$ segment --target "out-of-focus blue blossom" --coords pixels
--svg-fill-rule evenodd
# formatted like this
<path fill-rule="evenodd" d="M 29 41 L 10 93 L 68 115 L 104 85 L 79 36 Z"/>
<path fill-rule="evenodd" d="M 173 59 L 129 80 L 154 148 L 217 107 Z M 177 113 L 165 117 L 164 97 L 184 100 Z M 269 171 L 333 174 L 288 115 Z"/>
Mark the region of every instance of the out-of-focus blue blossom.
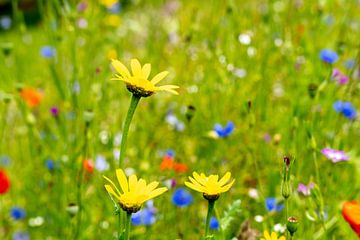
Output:
<path fill-rule="evenodd" d="M 267 210 L 267 211 L 272 212 L 274 211 L 279 212 L 283 210 L 284 206 L 284 204 L 278 204 L 276 198 L 272 197 L 269 197 L 265 199 L 265 206 Z"/>
<path fill-rule="evenodd" d="M 174 115 L 172 111 L 169 111 L 166 115 L 165 120 L 168 124 L 174 128 L 174 130 L 181 132 L 182 131 L 185 129 L 185 124 Z"/>
<path fill-rule="evenodd" d="M 344 62 L 344 66 L 348 69 L 352 69 L 355 65 L 355 63 L 356 63 L 354 59 L 349 59 Z"/>
<path fill-rule="evenodd" d="M 338 57 L 337 53 L 331 50 L 327 49 L 323 49 L 320 53 L 320 59 L 325 62 L 331 64 L 335 63 L 338 59 Z"/>
<path fill-rule="evenodd" d="M 5 155 L 1 155 L 0 158 L 0 166 L 9 166 L 11 162 L 11 158 L 9 156 Z"/>
<path fill-rule="evenodd" d="M 76 80 L 73 84 L 72 89 L 73 92 L 77 94 L 79 94 L 81 89 L 80 87 L 80 83 L 77 81 Z"/>
<path fill-rule="evenodd" d="M 103 172 L 101 171 L 105 171 L 109 169 L 109 165 L 106 160 L 104 156 L 102 155 L 97 155 L 96 158 L 95 163 L 95 167 L 98 171 Z"/>
<path fill-rule="evenodd" d="M 10 17 L 8 16 L 4 16 L 0 18 L 0 25 L 2 29 L 7 30 L 11 28 L 12 21 Z"/>
<path fill-rule="evenodd" d="M 108 7 L 109 12 L 115 14 L 120 12 L 121 10 L 121 4 L 118 2 L 114 4 L 109 8 Z"/>
<path fill-rule="evenodd" d="M 48 158 L 45 162 L 45 164 L 46 168 L 50 171 L 53 171 L 55 168 L 55 164 L 53 160 L 49 159 Z"/>
<path fill-rule="evenodd" d="M 219 124 L 215 124 L 214 129 L 213 129 L 218 136 L 223 138 L 227 137 L 234 131 L 235 127 L 234 123 L 230 121 L 229 121 L 225 127 L 221 127 L 223 126 Z"/>
<path fill-rule="evenodd" d="M 41 49 L 40 54 L 41 52 L 41 56 L 47 59 L 50 59 L 55 57 L 56 53 L 56 52 L 55 48 L 54 48 L 50 46 L 43 46 Z"/>
<path fill-rule="evenodd" d="M 336 101 L 333 105 L 334 110 L 339 113 L 342 113 L 344 116 L 345 117 L 351 120 L 356 118 L 357 113 L 356 110 L 350 102 L 348 102 Z"/>
<path fill-rule="evenodd" d="M 15 220 L 20 220 L 24 218 L 25 218 L 26 214 L 25 210 L 22 208 L 16 207 L 12 207 L 10 211 L 10 213 L 11 217 Z"/>
<path fill-rule="evenodd" d="M 30 237 L 28 233 L 26 232 L 15 232 L 12 237 L 12 240 L 30 240 Z"/>
<path fill-rule="evenodd" d="M 169 157 L 173 157 L 171 158 L 175 157 L 175 151 L 171 149 L 170 149 L 166 150 L 166 151 L 165 155 Z"/>
<path fill-rule="evenodd" d="M 209 223 L 210 229 L 214 230 L 218 230 L 219 228 L 219 223 L 216 217 L 211 217 L 210 220 L 210 225 Z"/>
<path fill-rule="evenodd" d="M 178 188 L 174 193 L 172 197 L 172 200 L 173 204 L 179 207 L 185 207 L 191 204 L 193 200 L 193 196 L 186 190 L 183 188 Z"/>
<path fill-rule="evenodd" d="M 155 223 L 156 219 L 156 208 L 154 208 L 152 200 L 146 202 L 146 208 L 143 209 L 133 214 L 132 213 L 131 220 L 133 225 L 151 225 Z"/>

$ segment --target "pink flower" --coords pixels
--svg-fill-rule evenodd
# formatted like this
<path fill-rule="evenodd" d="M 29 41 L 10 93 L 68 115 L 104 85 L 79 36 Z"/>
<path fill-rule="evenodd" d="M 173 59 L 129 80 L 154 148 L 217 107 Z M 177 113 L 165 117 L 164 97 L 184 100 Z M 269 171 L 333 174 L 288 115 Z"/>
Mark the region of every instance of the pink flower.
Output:
<path fill-rule="evenodd" d="M 349 160 L 349 158 L 347 154 L 343 151 L 333 149 L 329 148 L 325 148 L 321 150 L 321 153 L 327 157 L 330 160 L 334 163 L 340 162 L 341 161 L 345 161 Z"/>

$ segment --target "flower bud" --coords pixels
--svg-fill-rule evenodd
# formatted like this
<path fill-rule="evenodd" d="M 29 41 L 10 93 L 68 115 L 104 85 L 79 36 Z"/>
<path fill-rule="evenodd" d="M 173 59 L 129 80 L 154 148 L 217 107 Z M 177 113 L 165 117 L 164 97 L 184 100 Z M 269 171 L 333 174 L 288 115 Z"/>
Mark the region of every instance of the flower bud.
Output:
<path fill-rule="evenodd" d="M 282 189 L 282 195 L 284 198 L 285 199 L 289 198 L 291 194 L 291 186 L 289 182 L 287 181 L 283 181 L 282 184 L 281 189 L 282 187 L 281 191 Z"/>
<path fill-rule="evenodd" d="M 291 236 L 293 236 L 297 230 L 298 226 L 298 219 L 296 217 L 292 216 L 288 218 L 287 224 L 286 227 L 287 225 L 287 230 L 288 230 Z"/>

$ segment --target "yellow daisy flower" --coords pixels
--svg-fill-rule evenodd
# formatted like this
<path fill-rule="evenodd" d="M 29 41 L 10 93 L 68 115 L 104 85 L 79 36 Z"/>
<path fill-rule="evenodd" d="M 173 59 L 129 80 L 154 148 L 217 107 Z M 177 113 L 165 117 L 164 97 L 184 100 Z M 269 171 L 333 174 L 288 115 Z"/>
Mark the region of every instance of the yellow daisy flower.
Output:
<path fill-rule="evenodd" d="M 118 0 L 100 0 L 100 3 L 108 8 L 112 7 L 114 4 L 118 3 Z"/>
<path fill-rule="evenodd" d="M 190 188 L 196 191 L 203 193 L 204 198 L 208 200 L 215 200 L 219 198 L 220 193 L 226 192 L 230 189 L 233 184 L 235 180 L 233 180 L 229 183 L 228 183 L 231 177 L 231 173 L 227 172 L 219 181 L 219 175 L 211 175 L 207 177 L 205 174 L 201 173 L 200 176 L 197 172 L 193 172 L 193 177 L 189 176 L 189 178 L 190 182 L 185 182 L 185 185 Z"/>
<path fill-rule="evenodd" d="M 157 87 L 155 85 L 165 78 L 169 73 L 166 71 L 161 72 L 154 76 L 150 82 L 148 79 L 151 69 L 151 65 L 148 63 L 143 66 L 141 66 L 140 62 L 136 59 L 131 59 L 131 66 L 132 76 L 126 66 L 119 61 L 112 59 L 112 65 L 117 72 L 116 77 L 111 80 L 120 80 L 126 83 L 127 89 L 135 95 L 139 97 L 147 97 L 153 94 L 158 91 L 166 91 L 178 95 L 178 93 L 174 90 L 180 87 L 173 85 L 166 85 Z"/>
<path fill-rule="evenodd" d="M 264 238 L 261 238 L 261 240 L 285 240 L 287 239 L 283 236 L 282 236 L 278 238 L 278 236 L 276 232 L 273 232 L 272 231 L 271 236 L 268 231 L 264 231 Z"/>
<path fill-rule="evenodd" d="M 122 193 L 110 179 L 105 176 L 103 176 L 110 184 L 105 185 L 107 192 L 115 197 L 118 201 L 120 205 L 123 210 L 129 213 L 134 213 L 140 210 L 142 204 L 148 200 L 156 197 L 162 194 L 168 190 L 166 187 L 156 188 L 160 183 L 155 181 L 148 184 L 146 184 L 146 181 L 142 179 L 138 179 L 134 174 L 130 176 L 128 181 L 122 169 L 117 169 L 116 172 L 117 179 L 120 185 Z"/>

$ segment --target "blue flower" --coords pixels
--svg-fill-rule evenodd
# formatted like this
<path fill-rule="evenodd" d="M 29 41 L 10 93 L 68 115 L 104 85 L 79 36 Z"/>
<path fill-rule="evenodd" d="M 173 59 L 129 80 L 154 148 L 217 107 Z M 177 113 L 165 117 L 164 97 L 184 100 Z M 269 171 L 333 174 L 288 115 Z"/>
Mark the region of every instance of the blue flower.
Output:
<path fill-rule="evenodd" d="M 265 199 L 265 206 L 267 210 L 267 211 L 272 212 L 274 211 L 279 212 L 283 210 L 284 206 L 284 204 L 278 204 L 276 198 L 272 197 L 269 197 Z"/>
<path fill-rule="evenodd" d="M 7 30 L 11 28 L 12 21 L 10 17 L 8 16 L 4 16 L 0 18 L 0 25 L 2 29 Z"/>
<path fill-rule="evenodd" d="M 144 225 L 148 226 L 154 224 L 156 220 L 156 210 L 153 205 L 153 201 L 149 201 L 145 204 L 147 205 L 146 208 L 143 209 L 133 214 L 132 213 L 131 220 L 133 225 Z"/>
<path fill-rule="evenodd" d="M 12 237 L 13 240 L 30 240 L 30 237 L 28 233 L 24 232 L 15 232 Z"/>
<path fill-rule="evenodd" d="M 342 113 L 344 116 L 345 117 L 351 120 L 356 118 L 357 112 L 356 114 L 356 110 L 350 102 L 348 102 L 336 101 L 333 105 L 334 110 L 339 113 Z"/>
<path fill-rule="evenodd" d="M 355 109 L 350 102 L 344 102 L 342 107 L 342 109 L 343 107 L 342 112 L 345 117 L 349 119 L 355 119 L 356 115 L 356 111 Z"/>
<path fill-rule="evenodd" d="M 95 164 L 95 168 L 99 171 L 101 172 L 109 169 L 109 165 L 106 160 L 106 158 L 102 155 L 97 155 L 96 157 Z"/>
<path fill-rule="evenodd" d="M 45 161 L 45 165 L 46 167 L 49 171 L 53 171 L 55 168 L 55 164 L 53 160 L 49 159 Z"/>
<path fill-rule="evenodd" d="M 219 223 L 216 217 L 211 217 L 210 220 L 210 229 L 214 230 L 218 230 L 219 228 Z"/>
<path fill-rule="evenodd" d="M 49 46 L 45 46 L 41 48 L 41 55 L 45 58 L 49 59 L 55 57 L 56 51 L 53 47 Z"/>
<path fill-rule="evenodd" d="M 219 137 L 220 137 L 224 138 L 229 136 L 233 131 L 235 127 L 234 123 L 230 121 L 229 121 L 225 127 L 224 128 L 219 124 L 215 124 L 214 129 L 213 129 Z"/>
<path fill-rule="evenodd" d="M 25 210 L 21 208 L 17 207 L 12 207 L 10 211 L 10 213 L 11 217 L 15 220 L 20 220 L 24 218 L 25 218 L 26 214 Z"/>
<path fill-rule="evenodd" d="M 171 149 L 168 149 L 165 154 L 167 156 L 171 157 L 175 157 L 175 151 Z"/>
<path fill-rule="evenodd" d="M 11 162 L 11 158 L 9 156 L 5 155 L 1 155 L 0 158 L 0 165 L 5 166 L 9 166 Z"/>
<path fill-rule="evenodd" d="M 320 53 L 320 56 L 321 60 L 327 63 L 331 64 L 335 63 L 338 59 L 338 57 L 337 53 L 331 50 L 327 49 L 323 49 Z"/>
<path fill-rule="evenodd" d="M 178 188 L 174 193 L 172 197 L 172 203 L 177 206 L 180 207 L 185 207 L 191 204 L 193 200 L 193 198 L 191 194 L 186 190 L 183 188 Z"/>
<path fill-rule="evenodd" d="M 351 69 L 355 66 L 356 62 L 354 59 L 349 59 L 344 62 L 344 66 L 348 69 Z"/>

